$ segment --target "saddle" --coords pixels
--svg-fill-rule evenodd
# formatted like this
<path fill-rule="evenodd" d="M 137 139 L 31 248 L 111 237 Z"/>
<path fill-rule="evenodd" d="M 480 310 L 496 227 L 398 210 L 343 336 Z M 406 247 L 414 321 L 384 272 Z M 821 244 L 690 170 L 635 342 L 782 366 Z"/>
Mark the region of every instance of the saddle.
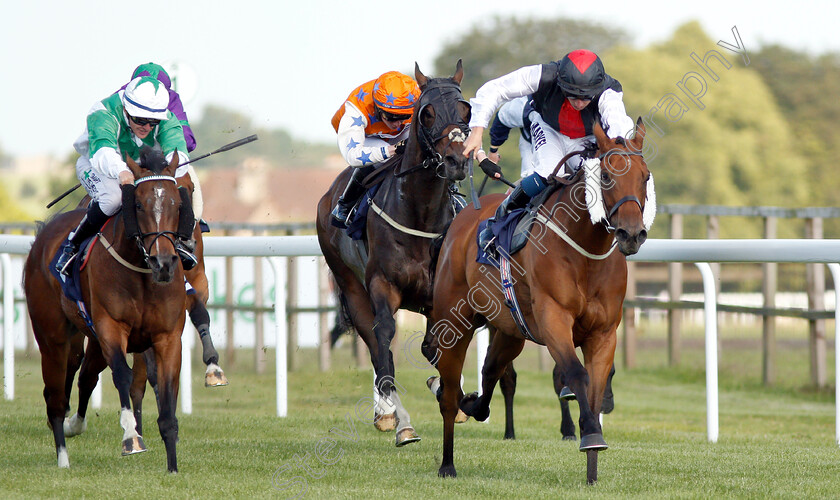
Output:
<path fill-rule="evenodd" d="M 503 220 L 494 222 L 490 229 L 496 237 L 492 248 L 485 250 L 479 247 L 476 260 L 479 263 L 490 264 L 499 269 L 498 253 L 501 253 L 509 257 L 517 253 L 527 244 L 533 223 L 536 219 L 536 213 L 548 197 L 558 190 L 563 188 L 564 184 L 553 184 L 532 199 L 524 209 L 517 209 L 510 212 Z M 478 236 L 489 223 L 489 218 L 480 222 L 476 236 L 476 240 L 478 243 Z"/>

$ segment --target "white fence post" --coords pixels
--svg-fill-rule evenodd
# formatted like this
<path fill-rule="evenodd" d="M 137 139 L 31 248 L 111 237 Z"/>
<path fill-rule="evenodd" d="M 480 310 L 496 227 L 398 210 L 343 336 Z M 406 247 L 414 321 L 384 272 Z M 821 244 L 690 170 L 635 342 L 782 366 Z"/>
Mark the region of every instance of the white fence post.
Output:
<path fill-rule="evenodd" d="M 835 403 L 836 407 L 835 424 L 835 441 L 840 445 L 840 264 L 836 263 L 829 263 L 827 265 L 832 275 L 835 291 L 835 391 Z"/>
<path fill-rule="evenodd" d="M 714 274 L 709 264 L 698 262 L 696 266 L 700 271 L 702 276 L 705 300 L 704 307 L 705 333 L 706 376 L 707 402 L 707 434 L 709 442 L 717 442 L 719 434 L 718 377 L 717 326 L 716 295 L 716 286 Z"/>
<path fill-rule="evenodd" d="M 269 261 L 274 271 L 275 285 L 274 303 L 275 315 L 276 369 L 276 383 L 277 417 L 286 417 L 288 409 L 287 394 L 288 381 L 287 364 L 287 339 L 286 304 L 287 282 L 286 278 L 288 259 L 284 257 L 269 257 Z"/>

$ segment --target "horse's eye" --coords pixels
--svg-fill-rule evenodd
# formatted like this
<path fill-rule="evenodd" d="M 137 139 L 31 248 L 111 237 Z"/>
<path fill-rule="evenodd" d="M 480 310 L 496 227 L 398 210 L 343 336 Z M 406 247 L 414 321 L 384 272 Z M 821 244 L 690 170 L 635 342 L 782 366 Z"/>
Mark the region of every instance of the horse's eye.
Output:
<path fill-rule="evenodd" d="M 140 202 L 136 202 L 135 204 L 135 208 L 138 212 L 143 210 L 143 207 L 141 203 Z"/>
<path fill-rule="evenodd" d="M 609 172 L 603 171 L 601 173 L 601 181 L 605 183 L 609 182 L 610 180 Z"/>

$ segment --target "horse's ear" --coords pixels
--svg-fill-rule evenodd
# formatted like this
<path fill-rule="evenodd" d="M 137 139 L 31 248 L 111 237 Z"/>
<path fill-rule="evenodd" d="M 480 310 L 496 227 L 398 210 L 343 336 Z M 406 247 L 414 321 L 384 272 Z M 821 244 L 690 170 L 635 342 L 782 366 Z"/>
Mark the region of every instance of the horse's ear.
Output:
<path fill-rule="evenodd" d="M 166 174 L 174 177 L 175 172 L 179 166 L 179 162 L 180 158 L 177 150 L 175 150 L 173 154 L 173 158 L 169 164 L 164 170 Z"/>
<path fill-rule="evenodd" d="M 640 115 L 636 123 L 636 128 L 634 137 L 632 141 L 633 148 L 637 151 L 642 151 L 644 140 L 646 133 L 646 129 L 644 123 Z"/>
<path fill-rule="evenodd" d="M 126 164 L 131 171 L 135 178 L 139 178 L 141 173 L 142 169 L 130 156 L 126 155 L 125 162 L 126 160 Z"/>
<path fill-rule="evenodd" d="M 454 80 L 460 85 L 461 82 L 463 77 L 463 72 L 462 61 L 463 60 L 459 59 L 456 65 L 456 70 L 452 80 Z"/>
<path fill-rule="evenodd" d="M 605 152 L 611 149 L 613 145 L 601 126 L 600 120 L 596 119 L 593 128 L 593 133 L 596 139 L 598 147 L 601 152 Z"/>
<path fill-rule="evenodd" d="M 427 77 L 423 74 L 419 67 L 419 63 L 415 62 L 415 78 L 420 88 L 424 88 L 428 81 Z"/>

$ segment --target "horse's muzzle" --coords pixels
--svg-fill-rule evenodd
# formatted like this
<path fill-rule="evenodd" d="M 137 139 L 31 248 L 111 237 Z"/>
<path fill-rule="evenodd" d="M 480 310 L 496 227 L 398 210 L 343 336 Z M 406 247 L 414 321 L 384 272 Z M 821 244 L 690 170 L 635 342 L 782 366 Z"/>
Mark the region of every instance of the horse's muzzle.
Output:
<path fill-rule="evenodd" d="M 617 228 L 615 232 L 615 238 L 617 242 L 619 251 L 626 256 L 628 256 L 636 254 L 641 246 L 647 239 L 647 232 L 643 227 L 638 230 L 630 230 L 623 228 Z"/>
<path fill-rule="evenodd" d="M 470 161 L 461 154 L 458 153 L 454 154 L 447 154 L 444 158 L 445 174 L 447 179 L 453 181 L 460 181 L 466 178 L 467 173 L 468 161 Z"/>
<path fill-rule="evenodd" d="M 174 254 L 169 254 L 165 255 L 158 255 L 152 256 L 147 260 L 151 269 L 153 279 L 156 283 L 165 284 L 172 282 L 180 259 Z"/>

